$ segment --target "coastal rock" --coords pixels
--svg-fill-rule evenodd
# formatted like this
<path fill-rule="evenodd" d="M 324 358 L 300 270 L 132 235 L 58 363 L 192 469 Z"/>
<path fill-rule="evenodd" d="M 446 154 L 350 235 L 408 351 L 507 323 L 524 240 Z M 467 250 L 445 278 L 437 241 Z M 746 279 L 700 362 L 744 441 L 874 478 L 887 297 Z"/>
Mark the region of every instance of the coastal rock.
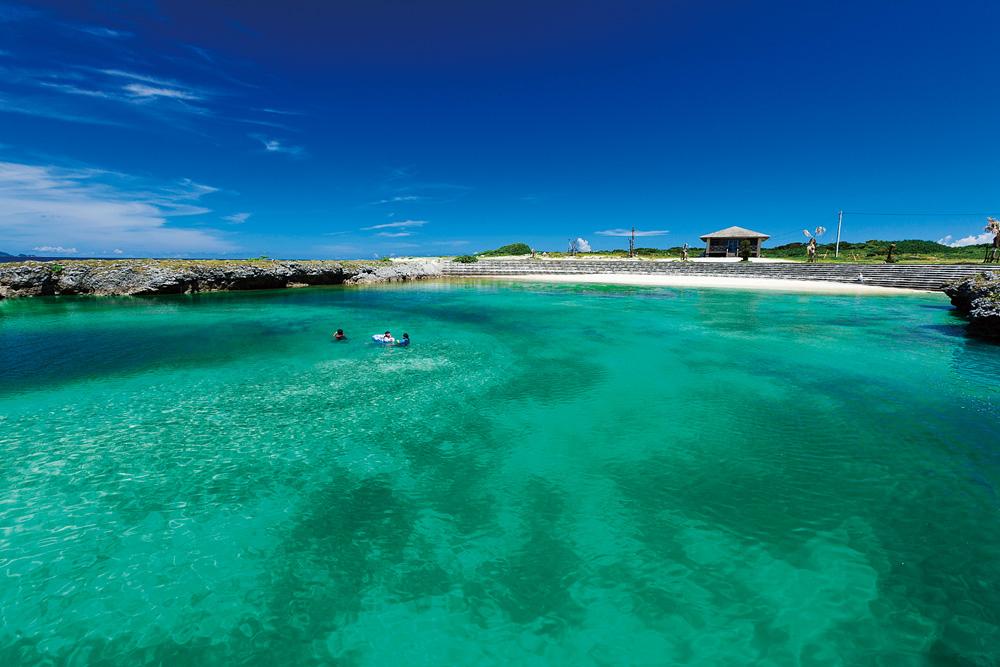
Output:
<path fill-rule="evenodd" d="M 146 295 L 192 293 L 206 291 L 272 289 L 316 285 L 365 284 L 413 280 L 441 275 L 440 265 L 434 261 L 393 262 L 210 260 L 69 260 L 65 262 L 29 262 L 0 265 L 0 298 L 31 296 L 90 294 L 97 295 Z"/>
<path fill-rule="evenodd" d="M 969 333 L 982 337 L 1000 340 L 1000 272 L 990 271 L 948 285 L 945 290 L 953 305 L 969 319 Z"/>

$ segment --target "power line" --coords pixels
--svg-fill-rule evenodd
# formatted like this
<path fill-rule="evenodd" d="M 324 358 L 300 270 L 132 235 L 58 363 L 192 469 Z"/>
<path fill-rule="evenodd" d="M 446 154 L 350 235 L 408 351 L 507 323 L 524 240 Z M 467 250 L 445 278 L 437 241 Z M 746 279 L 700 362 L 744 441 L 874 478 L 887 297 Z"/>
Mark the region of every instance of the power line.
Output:
<path fill-rule="evenodd" d="M 843 211 L 844 215 L 882 216 L 920 217 L 937 217 L 960 216 L 987 216 L 991 213 L 971 213 L 967 212 L 959 213 L 912 213 L 890 212 L 870 212 L 848 211 Z"/>

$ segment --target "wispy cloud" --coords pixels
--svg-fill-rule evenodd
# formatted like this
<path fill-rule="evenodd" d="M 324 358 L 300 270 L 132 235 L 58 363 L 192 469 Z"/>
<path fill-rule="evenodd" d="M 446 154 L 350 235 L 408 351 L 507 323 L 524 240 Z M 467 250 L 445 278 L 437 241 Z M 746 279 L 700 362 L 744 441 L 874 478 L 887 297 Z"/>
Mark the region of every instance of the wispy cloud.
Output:
<path fill-rule="evenodd" d="M 244 223 L 251 217 L 251 213 L 247 212 L 241 212 L 225 216 L 224 215 L 222 219 L 229 222 L 233 224 L 240 224 Z"/>
<path fill-rule="evenodd" d="M 12 113 L 68 122 L 107 126 L 124 126 L 124 123 L 100 115 L 86 116 L 70 111 L 64 110 L 61 105 L 54 105 L 44 100 L 40 100 L 33 97 L 20 97 L 14 98 L 0 95 L 0 112 Z"/>
<path fill-rule="evenodd" d="M 288 110 L 282 110 L 270 108 L 262 108 L 257 110 L 264 113 L 277 115 L 292 116 L 300 116 L 305 115 L 301 112 Z"/>
<path fill-rule="evenodd" d="M 399 203 L 420 201 L 428 199 L 428 197 L 417 195 L 400 195 L 371 202 L 369 202 L 369 205 L 379 205 Z"/>
<path fill-rule="evenodd" d="M 80 68 L 105 75 L 109 77 L 129 79 L 135 81 L 139 81 L 161 87 L 181 88 L 185 87 L 175 81 L 142 73 L 119 69 L 107 68 Z"/>
<path fill-rule="evenodd" d="M 631 229 L 616 228 L 606 230 L 596 231 L 595 234 L 600 236 L 623 237 L 631 236 L 633 232 Z M 634 234 L 637 237 L 642 237 L 661 236 L 669 234 L 669 230 L 635 230 Z"/>
<path fill-rule="evenodd" d="M 269 153 L 286 154 L 292 157 L 304 157 L 305 152 L 304 148 L 300 146 L 284 144 L 279 140 L 261 135 L 249 135 L 261 143 L 265 152 Z"/>
<path fill-rule="evenodd" d="M 938 240 L 940 244 L 952 247 L 961 247 L 992 243 L 994 236 L 991 232 L 985 232 L 978 235 L 971 235 L 957 239 L 953 239 L 952 235 L 948 235 Z"/>
<path fill-rule="evenodd" d="M 6 100 L 0 99 L 0 111 L 5 111 L 65 121 L 104 125 L 126 125 L 121 119 L 129 119 L 131 114 L 140 114 L 185 130 L 194 130 L 193 126 L 181 119 L 211 118 L 220 121 L 262 126 L 284 131 L 296 129 L 276 121 L 294 116 L 292 111 L 278 115 L 257 111 L 260 117 L 246 113 L 246 108 L 233 106 L 227 99 L 242 93 L 225 86 L 205 86 L 142 71 L 126 66 L 116 66 L 114 61 L 104 68 L 70 63 L 54 62 L 49 65 L 26 65 L 15 57 L 10 64 L 5 58 L 0 68 L 0 78 L 24 91 L 35 89 L 34 94 L 9 92 Z M 299 157 L 305 156 L 304 148 L 279 140 L 255 135 L 268 152 L 278 152 Z M 107 104 L 117 104 L 128 108 L 127 115 L 110 113 Z M 137 60 L 127 47 L 121 47 L 123 62 Z M 70 96 L 77 98 L 90 98 L 94 104 L 63 101 Z"/>
<path fill-rule="evenodd" d="M 77 248 L 66 248 L 62 246 L 37 246 L 32 249 L 37 252 L 64 254 L 74 254 L 78 253 Z"/>
<path fill-rule="evenodd" d="M 413 232 L 407 232 L 380 232 L 376 235 L 380 237 L 391 238 L 396 238 L 412 236 Z"/>
<path fill-rule="evenodd" d="M 389 223 L 385 223 L 362 228 L 362 230 L 366 231 L 382 229 L 399 228 L 405 228 L 420 227 L 429 223 L 423 220 L 404 220 Z"/>
<path fill-rule="evenodd" d="M 139 83 L 132 83 L 124 86 L 123 89 L 133 96 L 141 98 L 151 98 L 160 97 L 190 101 L 203 99 L 201 97 L 190 92 L 172 88 L 157 87 Z"/>
<path fill-rule="evenodd" d="M 104 91 L 81 88 L 77 86 L 70 84 L 46 82 L 42 81 L 37 84 L 41 87 L 69 94 L 109 99 L 114 96 Z"/>
<path fill-rule="evenodd" d="M 0 162 L 0 244 L 16 248 L 43 247 L 79 248 L 85 254 L 99 254 L 101 248 L 127 249 L 130 254 L 219 253 L 235 250 L 235 245 L 213 229 L 180 227 L 168 222 L 172 216 L 192 215 L 209 210 L 196 202 L 217 189 L 189 180 L 184 180 L 164 185 L 151 184 L 132 177 L 95 169 L 69 169 L 52 165 Z"/>
<path fill-rule="evenodd" d="M 133 33 L 122 30 L 117 30 L 99 26 L 72 26 L 77 30 L 97 37 L 113 39 L 123 39 L 132 37 Z"/>

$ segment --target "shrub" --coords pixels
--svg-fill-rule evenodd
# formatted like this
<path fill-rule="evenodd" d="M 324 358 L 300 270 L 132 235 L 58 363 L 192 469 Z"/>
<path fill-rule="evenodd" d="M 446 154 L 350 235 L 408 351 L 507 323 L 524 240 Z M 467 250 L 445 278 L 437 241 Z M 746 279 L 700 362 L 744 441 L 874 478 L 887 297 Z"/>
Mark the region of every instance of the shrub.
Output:
<path fill-rule="evenodd" d="M 60 264 L 53 264 L 50 268 L 50 273 L 54 275 L 60 275 L 64 271 L 65 267 Z"/>
<path fill-rule="evenodd" d="M 751 253 L 750 245 L 749 240 L 745 239 L 740 242 L 739 250 L 740 248 L 740 255 L 743 261 L 749 261 Z"/>
<path fill-rule="evenodd" d="M 456 257 L 451 261 L 455 262 L 468 264 L 478 262 L 478 257 L 474 255 L 461 255 Z"/>
<path fill-rule="evenodd" d="M 496 249 L 482 252 L 477 254 L 486 257 L 495 256 L 518 255 L 527 255 L 532 253 L 530 246 L 524 243 L 512 243 Z"/>

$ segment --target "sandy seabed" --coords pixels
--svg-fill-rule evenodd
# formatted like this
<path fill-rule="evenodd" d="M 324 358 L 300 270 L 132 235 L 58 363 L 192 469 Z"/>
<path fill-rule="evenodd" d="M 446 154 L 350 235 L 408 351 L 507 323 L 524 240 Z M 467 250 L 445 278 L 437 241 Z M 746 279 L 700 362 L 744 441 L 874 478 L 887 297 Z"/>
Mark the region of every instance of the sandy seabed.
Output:
<path fill-rule="evenodd" d="M 870 295 L 901 295 L 909 293 L 926 293 L 926 291 L 859 284 L 819 281 L 759 278 L 634 274 L 537 274 L 490 276 L 482 277 L 515 281 L 650 286 L 737 289 L 825 294 Z"/>

